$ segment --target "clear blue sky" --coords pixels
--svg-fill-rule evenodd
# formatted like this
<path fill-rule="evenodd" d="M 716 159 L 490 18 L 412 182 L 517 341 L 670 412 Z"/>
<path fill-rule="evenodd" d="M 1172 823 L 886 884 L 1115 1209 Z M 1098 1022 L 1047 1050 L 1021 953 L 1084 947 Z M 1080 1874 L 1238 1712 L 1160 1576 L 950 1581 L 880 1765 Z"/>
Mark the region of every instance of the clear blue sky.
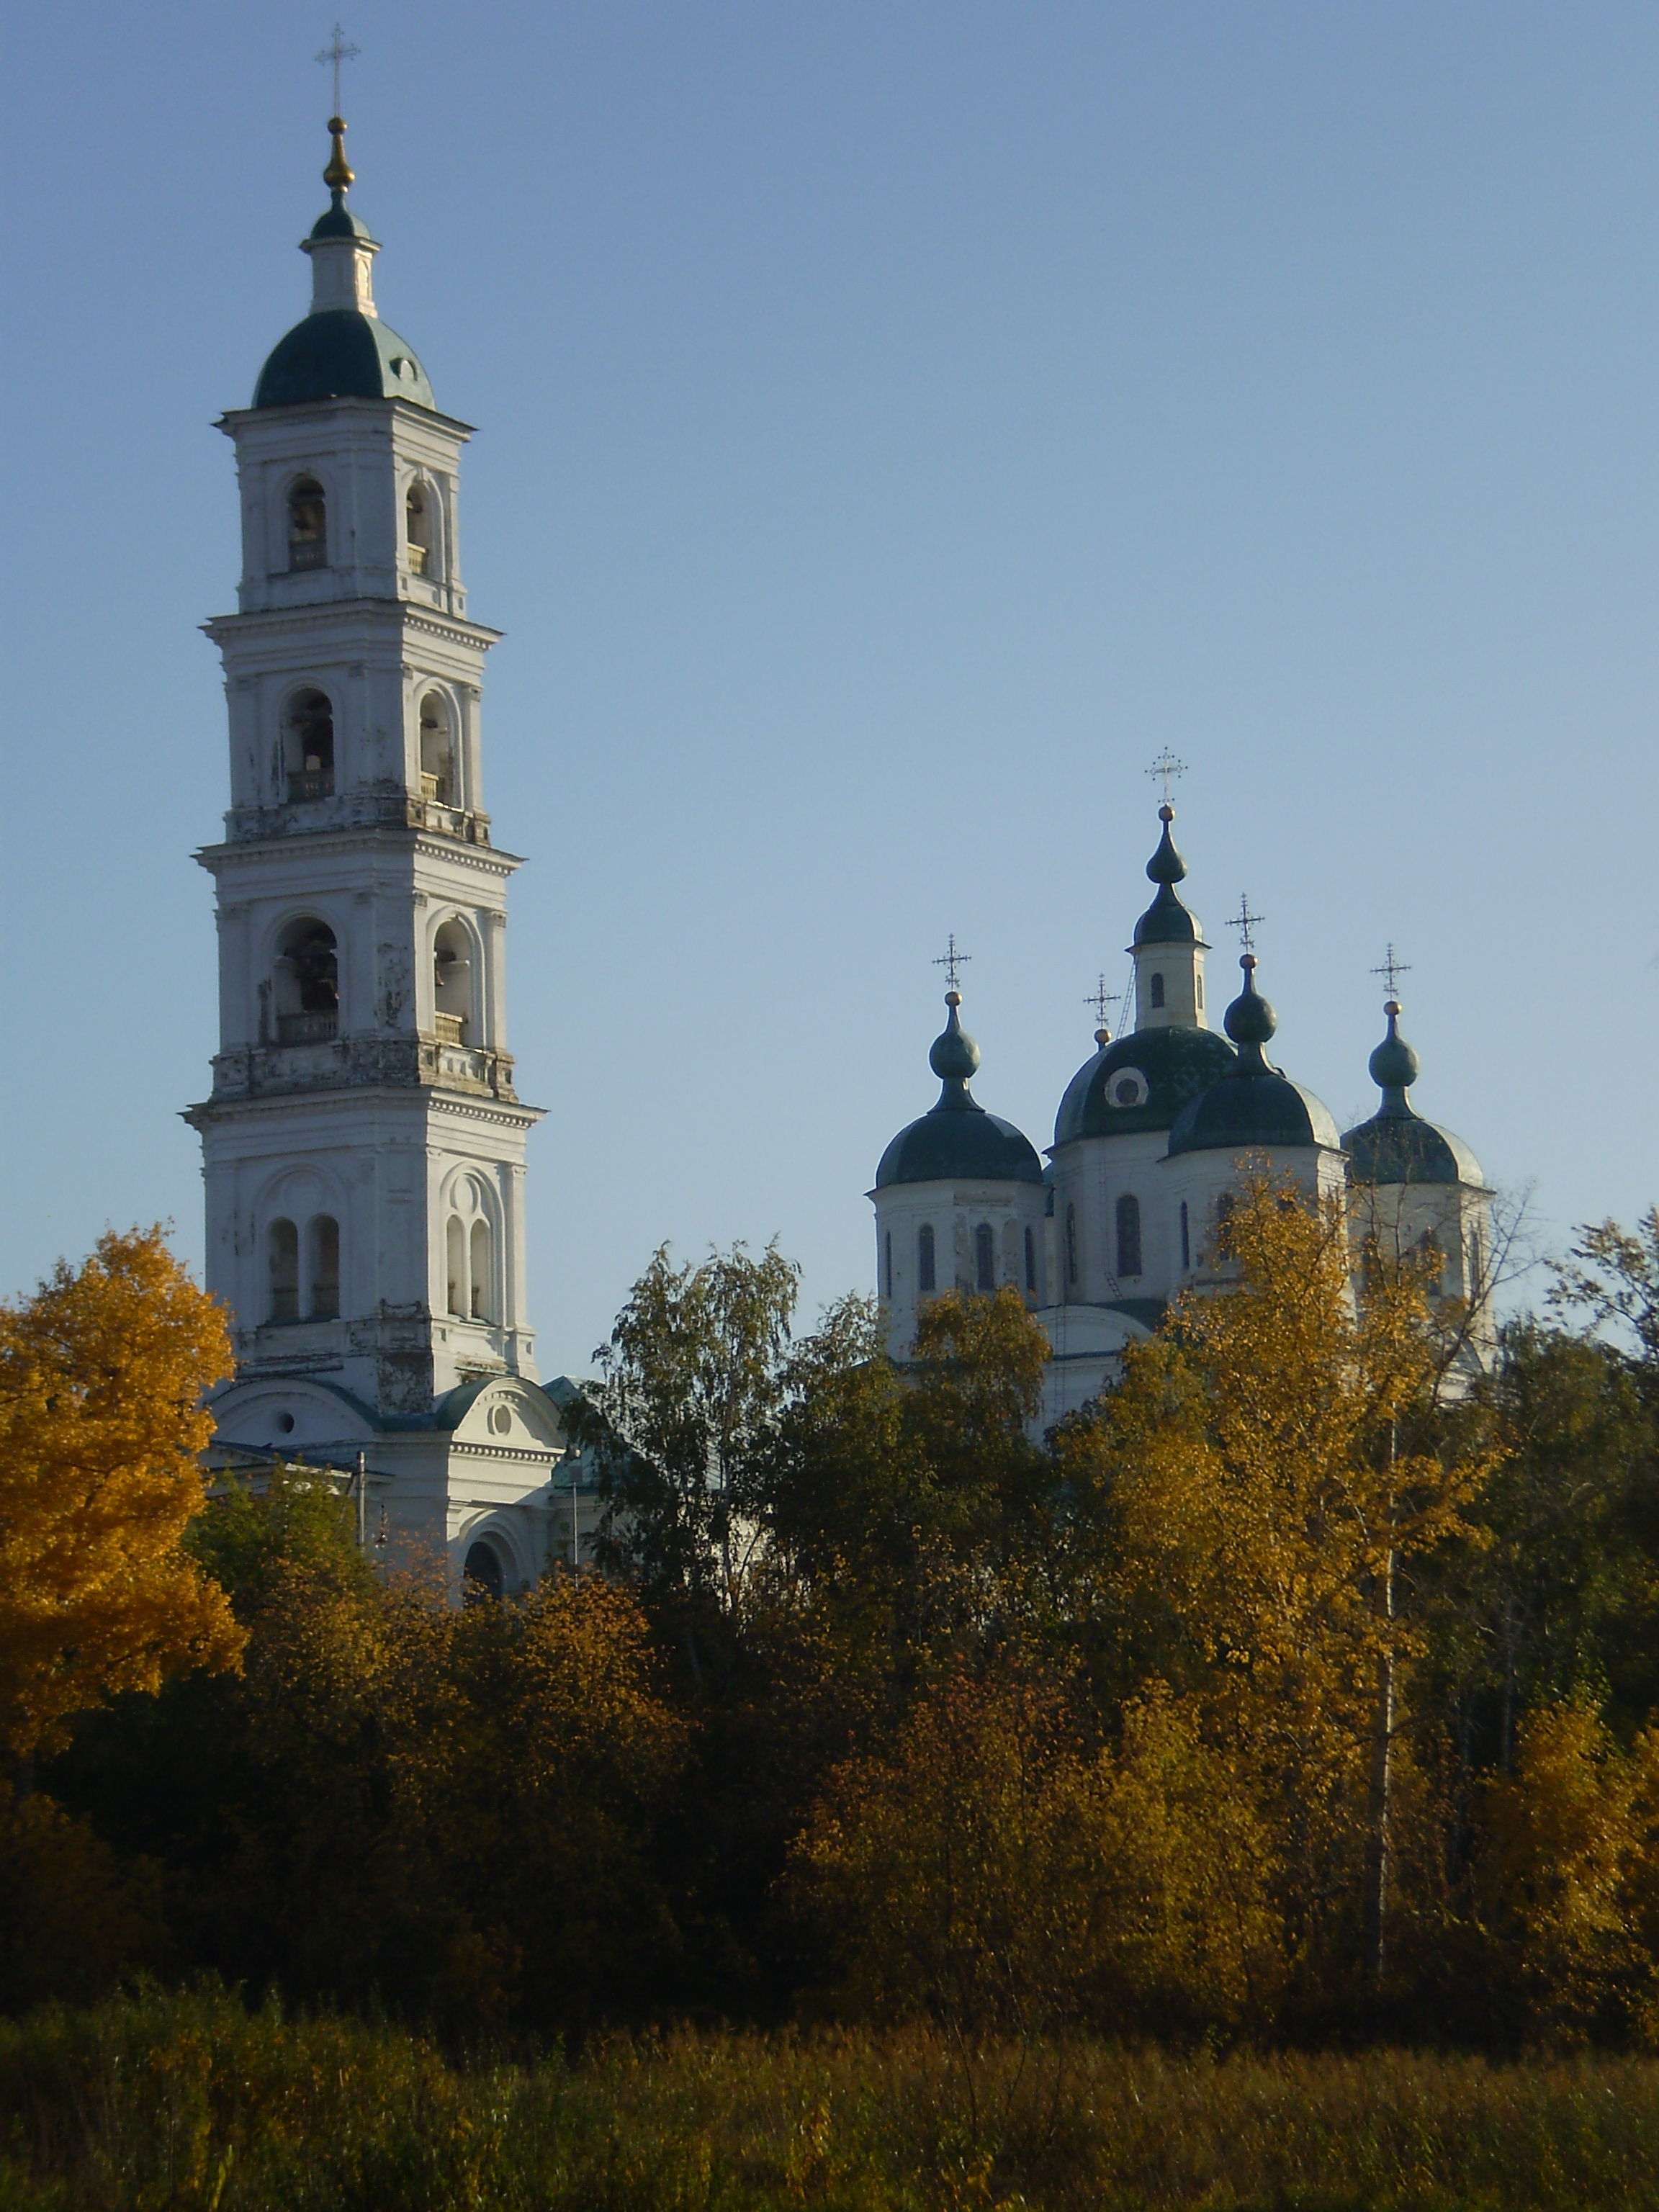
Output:
<path fill-rule="evenodd" d="M 1177 826 L 1224 988 L 1240 890 L 1264 913 L 1261 981 L 1280 1012 L 1278 1058 L 1346 1120 L 1368 1108 L 1383 947 L 1400 946 L 1422 1109 L 1462 1133 L 1502 1186 L 1532 1182 L 1545 1237 L 1656 1200 L 1659 887 L 1654 876 L 1659 13 L 1650 5 L 836 1 L 836 4 L 357 4 L 346 106 L 383 312 L 420 350 L 443 408 L 479 425 L 463 487 L 471 609 L 502 630 L 485 696 L 487 797 L 501 843 L 529 857 L 512 894 L 510 1006 L 523 1094 L 550 1109 L 531 1150 L 532 1301 L 545 1371 L 581 1368 L 653 1247 L 776 1237 L 805 1266 L 808 1305 L 872 1278 L 867 1188 L 886 1138 L 927 1103 L 945 933 L 970 950 L 966 1012 L 986 1055 L 977 1095 L 1042 1143 L 1093 1024 L 1083 1000 L 1103 967 L 1117 988 L 1157 824 L 1144 764 L 1167 743 L 1189 763 Z M 238 558 L 231 449 L 212 429 L 307 300 L 299 239 L 324 204 L 326 7 L 62 3 L 10 23 L 5 258 L 7 1184 L 0 1283 L 18 1287 L 112 1224 L 171 1216 L 191 1259 L 201 1242 L 198 1150 L 177 1109 L 204 1092 L 216 1016 L 210 884 L 188 855 L 217 834 L 228 773 L 217 660 L 196 624 L 233 605 Z"/>

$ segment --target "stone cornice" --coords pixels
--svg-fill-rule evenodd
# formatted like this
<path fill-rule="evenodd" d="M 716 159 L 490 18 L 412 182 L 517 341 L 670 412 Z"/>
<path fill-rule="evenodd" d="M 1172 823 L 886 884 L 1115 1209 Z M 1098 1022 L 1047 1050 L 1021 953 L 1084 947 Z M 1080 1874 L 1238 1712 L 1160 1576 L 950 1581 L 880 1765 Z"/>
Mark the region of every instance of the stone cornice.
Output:
<path fill-rule="evenodd" d="M 322 851 L 336 854 L 352 848 L 368 849 L 388 846 L 405 852 L 423 851 L 450 862 L 459 862 L 503 880 L 524 864 L 522 858 L 493 845 L 477 845 L 465 840 L 442 836 L 427 830 L 389 823 L 381 825 L 349 825 L 335 830 L 291 832 L 264 838 L 230 841 L 198 848 L 191 857 L 215 878 L 232 863 L 265 856 Z"/>
<path fill-rule="evenodd" d="M 327 1104 L 355 1109 L 369 1103 L 422 1103 L 453 1117 L 502 1128 L 526 1131 L 540 1122 L 549 1109 L 450 1091 L 432 1083 L 412 1083 L 405 1086 L 355 1085 L 325 1085 L 200 1102 L 179 1110 L 179 1118 L 199 1131 L 214 1122 L 274 1115 L 290 1116 L 297 1106 L 313 1109 Z"/>
<path fill-rule="evenodd" d="M 475 623 L 394 598 L 362 597 L 328 599 L 283 608 L 229 613 L 212 617 L 199 627 L 222 650 L 228 641 L 246 639 L 264 634 L 279 636 L 293 631 L 316 632 L 319 620 L 347 613 L 379 623 L 388 629 L 416 630 L 487 652 L 505 634 Z"/>

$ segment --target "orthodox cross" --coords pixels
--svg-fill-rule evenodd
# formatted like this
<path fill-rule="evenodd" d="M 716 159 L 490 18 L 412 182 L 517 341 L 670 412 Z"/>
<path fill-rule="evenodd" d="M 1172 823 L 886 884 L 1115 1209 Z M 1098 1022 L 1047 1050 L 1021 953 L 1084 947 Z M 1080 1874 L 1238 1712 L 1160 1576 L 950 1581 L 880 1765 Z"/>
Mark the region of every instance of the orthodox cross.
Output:
<path fill-rule="evenodd" d="M 332 64 L 333 82 L 333 113 L 337 116 L 341 111 L 341 81 L 340 73 L 342 63 L 359 57 L 361 50 L 356 44 L 346 40 L 341 25 L 337 21 L 333 30 L 331 46 L 317 54 L 314 60 L 319 64 Z"/>
<path fill-rule="evenodd" d="M 1173 755 L 1172 751 L 1166 746 L 1162 753 L 1145 772 L 1150 777 L 1163 780 L 1163 805 L 1170 805 L 1170 790 L 1172 779 L 1178 779 L 1186 773 L 1186 764 Z"/>
<path fill-rule="evenodd" d="M 946 954 L 935 959 L 932 964 L 945 968 L 948 988 L 952 992 L 959 991 L 959 969 L 961 965 L 968 963 L 973 957 L 959 952 L 953 931 L 949 937 Z"/>
<path fill-rule="evenodd" d="M 1249 908 L 1247 894 L 1242 894 L 1238 915 L 1228 919 L 1227 926 L 1240 930 L 1243 953 L 1254 954 L 1255 930 L 1267 919 Z"/>
<path fill-rule="evenodd" d="M 1388 946 L 1384 963 L 1369 972 L 1385 977 L 1389 998 L 1398 998 L 1398 976 L 1411 971 L 1410 964 L 1399 962 L 1391 940 Z"/>
<path fill-rule="evenodd" d="M 1116 1005 L 1115 995 L 1109 993 L 1103 972 L 1099 975 L 1097 991 L 1085 998 L 1085 1003 L 1092 1006 L 1097 1013 L 1097 1026 L 1103 1029 L 1108 1027 L 1109 1011 Z"/>

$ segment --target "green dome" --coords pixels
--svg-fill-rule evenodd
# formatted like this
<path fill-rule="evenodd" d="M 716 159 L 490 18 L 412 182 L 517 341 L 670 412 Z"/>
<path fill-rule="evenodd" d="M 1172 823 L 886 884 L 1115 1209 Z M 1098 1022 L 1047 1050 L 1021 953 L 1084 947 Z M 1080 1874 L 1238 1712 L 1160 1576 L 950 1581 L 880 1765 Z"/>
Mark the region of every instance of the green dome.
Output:
<path fill-rule="evenodd" d="M 1272 1006 L 1255 990 L 1255 957 L 1248 953 L 1241 957 L 1245 986 L 1225 1015 L 1226 1028 L 1240 1046 L 1236 1062 L 1222 1077 L 1182 1109 L 1170 1133 L 1169 1157 L 1206 1150 L 1341 1148 L 1334 1120 L 1319 1099 L 1271 1066 L 1262 1048 L 1277 1030 Z"/>
<path fill-rule="evenodd" d="M 1407 1098 L 1407 1090 L 1416 1081 L 1419 1065 L 1416 1053 L 1398 1034 L 1399 1003 L 1391 1000 L 1386 1004 L 1387 1035 L 1370 1057 L 1370 1073 L 1383 1093 L 1382 1105 L 1371 1118 L 1344 1134 L 1343 1146 L 1349 1155 L 1348 1178 L 1353 1183 L 1382 1186 L 1405 1184 L 1462 1184 L 1483 1188 L 1484 1181 L 1480 1164 L 1468 1146 L 1452 1133 L 1419 1117 Z"/>
<path fill-rule="evenodd" d="M 1236 1054 L 1225 1038 L 1211 1030 L 1174 1026 L 1130 1032 L 1105 1044 L 1077 1073 L 1065 1091 L 1056 1118 L 1054 1141 L 1056 1147 L 1083 1139 L 1169 1129 L 1186 1105 L 1231 1068 Z"/>
<path fill-rule="evenodd" d="M 972 1099 L 967 1083 L 980 1064 L 979 1047 L 960 1025 L 958 993 L 947 994 L 947 1027 L 930 1048 L 930 1065 L 941 1079 L 940 1097 L 929 1112 L 899 1133 L 886 1147 L 878 1168 L 875 1188 L 939 1181 L 997 1181 L 1042 1184 L 1043 1170 L 1033 1146 L 1016 1127 L 991 1115 Z"/>
<path fill-rule="evenodd" d="M 349 308 L 315 311 L 287 333 L 270 355 L 260 373 L 252 402 L 254 409 L 284 407 L 343 398 L 400 398 L 435 412 L 436 403 L 423 369 L 408 343 L 379 318 Z"/>
<path fill-rule="evenodd" d="M 1158 848 L 1146 865 L 1146 874 L 1159 888 L 1151 907 L 1138 919 L 1133 933 L 1133 946 L 1163 943 L 1201 943 L 1201 929 L 1197 919 L 1183 904 L 1172 888 L 1188 874 L 1186 864 L 1174 843 L 1170 830 L 1175 811 L 1167 802 L 1158 809 L 1163 829 Z"/>

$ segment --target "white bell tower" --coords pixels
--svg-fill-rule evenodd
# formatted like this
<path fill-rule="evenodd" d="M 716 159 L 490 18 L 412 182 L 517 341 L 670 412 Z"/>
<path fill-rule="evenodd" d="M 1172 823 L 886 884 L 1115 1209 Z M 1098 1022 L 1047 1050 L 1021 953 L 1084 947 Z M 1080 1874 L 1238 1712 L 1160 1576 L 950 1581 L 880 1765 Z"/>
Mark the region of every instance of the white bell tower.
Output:
<path fill-rule="evenodd" d="M 219 1443 L 350 1465 L 364 1454 L 374 1533 L 420 1540 L 503 1587 L 535 1575 L 545 1562 L 551 1469 L 562 1448 L 556 1406 L 538 1387 L 525 1306 L 524 1172 L 526 1135 L 540 1115 L 516 1097 L 507 1030 L 505 893 L 517 860 L 494 846 L 483 794 L 480 704 L 484 655 L 498 635 L 469 620 L 459 552 L 459 464 L 468 427 L 441 413 L 414 351 L 378 318 L 372 291 L 373 239 L 346 204 L 345 125 L 334 118 L 331 206 L 303 244 L 313 270 L 313 308 L 266 361 L 252 405 L 222 418 L 237 452 L 243 548 L 238 610 L 205 625 L 223 658 L 229 716 L 231 800 L 223 840 L 198 855 L 217 886 L 221 1036 L 210 1097 L 187 1113 L 204 1142 L 209 1287 L 232 1310 L 237 1375 L 216 1404 Z"/>

